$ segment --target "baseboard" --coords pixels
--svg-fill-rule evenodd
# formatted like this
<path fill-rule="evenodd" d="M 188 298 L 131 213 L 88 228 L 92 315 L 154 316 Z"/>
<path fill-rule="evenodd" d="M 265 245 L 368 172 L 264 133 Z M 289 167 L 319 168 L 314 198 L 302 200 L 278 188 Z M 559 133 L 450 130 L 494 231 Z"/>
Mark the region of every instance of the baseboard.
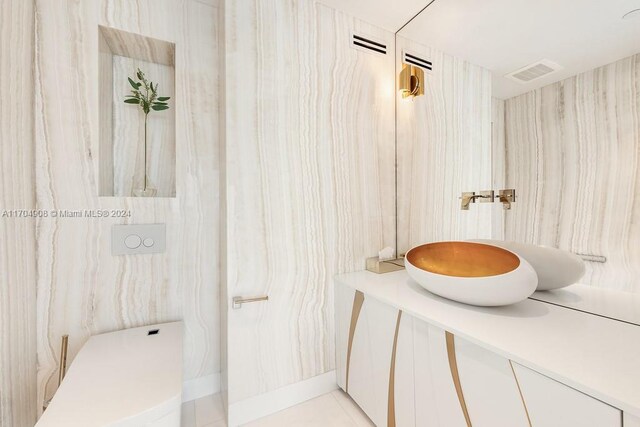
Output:
<path fill-rule="evenodd" d="M 205 396 L 217 393 L 220 391 L 220 373 L 213 374 L 188 380 L 183 382 L 182 401 L 185 402 L 191 401 Z"/>
<path fill-rule="evenodd" d="M 229 427 L 235 427 L 255 420 L 335 390 L 338 388 L 336 380 L 336 371 L 333 370 L 312 378 L 283 387 L 264 394 L 256 396 L 234 403 L 229 406 Z"/>

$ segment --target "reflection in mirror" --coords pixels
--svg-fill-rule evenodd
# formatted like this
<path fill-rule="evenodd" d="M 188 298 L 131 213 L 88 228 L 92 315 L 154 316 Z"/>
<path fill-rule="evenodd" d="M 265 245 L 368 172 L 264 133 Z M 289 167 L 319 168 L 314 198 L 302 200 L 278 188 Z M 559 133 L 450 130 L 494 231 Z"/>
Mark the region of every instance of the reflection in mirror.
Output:
<path fill-rule="evenodd" d="M 640 293 L 640 120 L 640 12 L 640 0 L 531 1 L 527 0 L 435 0 L 397 33 L 397 70 L 401 70 L 409 55 L 431 63 L 431 70 L 425 70 L 424 96 L 405 99 L 397 94 L 398 206 L 398 251 L 429 241 L 461 239 L 494 238 L 555 247 L 583 256 L 588 266 L 582 283 L 604 288 Z M 460 193 L 515 188 L 517 197 L 510 210 L 503 210 L 499 203 L 475 204 L 467 211 L 460 211 Z"/>

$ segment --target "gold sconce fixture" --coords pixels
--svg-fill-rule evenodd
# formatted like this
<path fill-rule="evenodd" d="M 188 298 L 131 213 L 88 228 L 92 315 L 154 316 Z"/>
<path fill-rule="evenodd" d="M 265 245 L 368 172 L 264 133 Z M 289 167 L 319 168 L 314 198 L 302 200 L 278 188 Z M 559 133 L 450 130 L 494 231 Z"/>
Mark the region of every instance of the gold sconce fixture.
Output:
<path fill-rule="evenodd" d="M 424 72 L 421 68 L 414 66 L 405 63 L 399 77 L 399 89 L 401 92 L 403 98 L 414 97 L 424 95 Z"/>

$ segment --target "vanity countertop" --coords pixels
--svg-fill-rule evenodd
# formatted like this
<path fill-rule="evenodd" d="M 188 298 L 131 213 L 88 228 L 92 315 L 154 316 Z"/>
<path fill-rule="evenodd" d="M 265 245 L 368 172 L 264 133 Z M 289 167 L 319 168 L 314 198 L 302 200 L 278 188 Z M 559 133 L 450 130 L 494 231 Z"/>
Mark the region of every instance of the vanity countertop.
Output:
<path fill-rule="evenodd" d="M 538 300 L 529 299 L 513 305 L 501 307 L 477 307 L 451 301 L 428 292 L 410 278 L 404 270 L 385 274 L 377 274 L 366 271 L 338 275 L 335 279 L 337 284 L 351 287 L 365 294 L 365 299 L 369 297 L 397 308 L 404 312 L 457 335 L 638 417 L 640 417 L 640 326 L 564 307 Z M 616 294 L 611 304 L 600 303 L 609 307 L 608 315 L 616 317 L 612 311 L 621 300 Z M 590 296 L 589 290 L 575 287 L 567 290 Z M 598 298 L 607 298 L 607 293 L 598 291 Z"/>

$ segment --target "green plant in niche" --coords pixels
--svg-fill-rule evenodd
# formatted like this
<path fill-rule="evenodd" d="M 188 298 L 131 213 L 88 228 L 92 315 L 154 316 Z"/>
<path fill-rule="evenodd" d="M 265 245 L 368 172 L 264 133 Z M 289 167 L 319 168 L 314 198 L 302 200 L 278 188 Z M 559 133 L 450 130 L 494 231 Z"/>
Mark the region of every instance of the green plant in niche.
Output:
<path fill-rule="evenodd" d="M 142 191 L 135 195 L 148 196 L 154 196 L 157 190 L 148 187 L 147 168 L 147 130 L 148 116 L 151 111 L 161 111 L 169 109 L 168 101 L 171 97 L 163 96 L 158 96 L 158 84 L 148 80 L 143 72 L 138 68 L 136 74 L 137 81 L 128 76 L 128 81 L 132 89 L 131 94 L 126 96 L 124 103 L 139 105 L 144 114 L 144 185 Z"/>

